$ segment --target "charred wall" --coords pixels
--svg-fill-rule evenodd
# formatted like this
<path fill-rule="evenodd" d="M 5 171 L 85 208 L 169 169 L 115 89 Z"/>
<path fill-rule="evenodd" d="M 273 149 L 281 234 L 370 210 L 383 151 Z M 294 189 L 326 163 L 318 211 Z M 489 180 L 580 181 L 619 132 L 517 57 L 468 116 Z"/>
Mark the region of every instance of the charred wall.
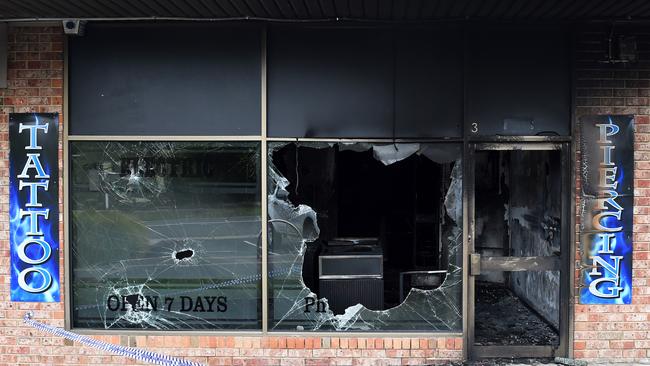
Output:
<path fill-rule="evenodd" d="M 475 197 L 476 215 L 476 236 L 475 247 L 477 252 L 484 256 L 508 256 L 510 235 L 508 224 L 509 185 L 508 176 L 509 166 L 500 152 L 494 151 L 476 154 L 476 180 L 475 185 L 476 193 Z M 478 278 L 479 280 L 506 284 L 506 277 L 504 272 L 484 272 Z"/>
<path fill-rule="evenodd" d="M 510 155 L 511 168 L 510 175 L 510 194 L 509 223 L 511 239 L 511 255 L 519 257 L 538 256 L 555 256 L 560 254 L 561 178 L 559 152 L 549 151 L 531 153 L 520 151 L 513 151 Z M 511 289 L 523 300 L 554 326 L 559 328 L 559 301 L 560 273 L 556 271 L 541 271 L 537 272 L 511 272 L 510 281 Z"/>

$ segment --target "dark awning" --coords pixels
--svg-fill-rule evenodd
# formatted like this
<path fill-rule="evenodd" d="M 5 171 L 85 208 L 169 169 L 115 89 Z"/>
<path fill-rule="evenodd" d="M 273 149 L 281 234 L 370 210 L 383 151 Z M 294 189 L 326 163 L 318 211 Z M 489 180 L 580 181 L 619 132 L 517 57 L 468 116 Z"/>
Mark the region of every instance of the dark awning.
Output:
<path fill-rule="evenodd" d="M 141 18 L 190 19 L 253 18 L 276 20 L 320 20 L 347 19 L 355 20 L 424 21 L 459 19 L 568 21 L 597 20 L 609 21 L 618 20 L 650 20 L 650 1 L 646 0 L 1 0 L 0 5 L 0 20 L 50 20 L 70 18 L 93 19 L 136 19 Z"/>

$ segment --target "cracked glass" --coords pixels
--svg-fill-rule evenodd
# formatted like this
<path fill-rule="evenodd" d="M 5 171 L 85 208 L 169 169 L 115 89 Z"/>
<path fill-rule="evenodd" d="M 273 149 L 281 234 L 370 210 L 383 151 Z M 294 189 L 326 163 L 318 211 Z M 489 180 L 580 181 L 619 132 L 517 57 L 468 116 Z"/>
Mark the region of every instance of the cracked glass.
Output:
<path fill-rule="evenodd" d="M 406 143 L 390 144 L 313 142 L 308 143 L 278 142 L 269 144 L 268 191 L 269 237 L 268 250 L 269 280 L 269 330 L 326 331 L 462 331 L 462 172 L 460 144 Z"/>
<path fill-rule="evenodd" d="M 261 235 L 260 144 L 255 142 L 162 142 L 72 141 L 70 145 L 71 166 L 70 175 L 71 239 L 73 316 L 73 327 L 107 329 L 261 329 Z"/>

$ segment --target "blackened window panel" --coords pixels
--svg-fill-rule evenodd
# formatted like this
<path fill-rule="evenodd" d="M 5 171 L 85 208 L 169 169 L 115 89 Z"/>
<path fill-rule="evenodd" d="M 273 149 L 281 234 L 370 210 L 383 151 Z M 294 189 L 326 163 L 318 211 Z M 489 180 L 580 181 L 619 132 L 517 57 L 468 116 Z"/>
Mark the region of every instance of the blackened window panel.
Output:
<path fill-rule="evenodd" d="M 397 137 L 460 137 L 462 133 L 462 103 L 463 93 L 462 70 L 463 66 L 462 45 L 462 32 L 458 26 L 444 25 L 433 27 L 399 30 L 396 34 L 396 67 L 395 84 L 396 133 Z"/>
<path fill-rule="evenodd" d="M 357 28 L 304 28 L 281 27 L 270 30 L 268 54 L 268 127 L 270 136 L 317 137 L 390 137 L 393 133 L 394 105 L 393 98 L 393 58 L 391 33 L 385 29 Z"/>
<path fill-rule="evenodd" d="M 471 32 L 468 76 L 468 96 L 466 130 L 469 135 L 570 135 L 570 76 L 568 44 L 569 34 L 559 27 L 524 27 L 504 26 L 480 27 L 476 26 Z"/>
<path fill-rule="evenodd" d="M 261 110 L 260 32 L 258 28 L 249 26 L 179 25 L 90 25 L 85 36 L 70 38 L 70 133 L 77 135 L 259 135 Z"/>
<path fill-rule="evenodd" d="M 74 327 L 102 329 L 156 329 L 161 330 L 236 329 L 259 330 L 261 326 L 261 269 L 260 144 L 251 142 L 119 142 L 75 141 L 70 144 L 70 205 L 71 284 L 73 307 L 72 323 Z"/>

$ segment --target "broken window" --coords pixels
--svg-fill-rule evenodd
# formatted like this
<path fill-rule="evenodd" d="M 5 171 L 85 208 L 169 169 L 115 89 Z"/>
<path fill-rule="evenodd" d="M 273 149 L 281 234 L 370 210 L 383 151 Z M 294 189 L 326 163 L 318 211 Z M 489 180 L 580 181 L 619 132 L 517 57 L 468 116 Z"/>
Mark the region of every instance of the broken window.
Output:
<path fill-rule="evenodd" d="M 70 145 L 71 167 L 70 174 L 71 220 L 70 235 L 72 267 L 73 326 L 89 328 L 222 329 L 261 329 L 261 273 L 260 144 L 251 142 L 127 142 L 73 141 Z"/>
<path fill-rule="evenodd" d="M 475 208 L 475 250 L 482 258 L 480 273 L 475 282 L 475 344 L 484 346 L 495 345 L 544 345 L 557 346 L 559 342 L 560 310 L 560 288 L 561 280 L 559 268 L 561 248 L 562 182 L 560 151 L 514 151 L 480 151 L 475 154 Z M 499 260 L 508 265 L 508 269 L 483 268 L 492 260 Z"/>
<path fill-rule="evenodd" d="M 269 283 L 269 330 L 312 330 L 365 331 L 397 330 L 412 331 L 460 331 L 462 327 L 462 175 L 460 144 L 407 143 L 388 144 L 315 142 L 311 143 L 279 142 L 269 144 L 269 238 L 268 249 Z"/>

